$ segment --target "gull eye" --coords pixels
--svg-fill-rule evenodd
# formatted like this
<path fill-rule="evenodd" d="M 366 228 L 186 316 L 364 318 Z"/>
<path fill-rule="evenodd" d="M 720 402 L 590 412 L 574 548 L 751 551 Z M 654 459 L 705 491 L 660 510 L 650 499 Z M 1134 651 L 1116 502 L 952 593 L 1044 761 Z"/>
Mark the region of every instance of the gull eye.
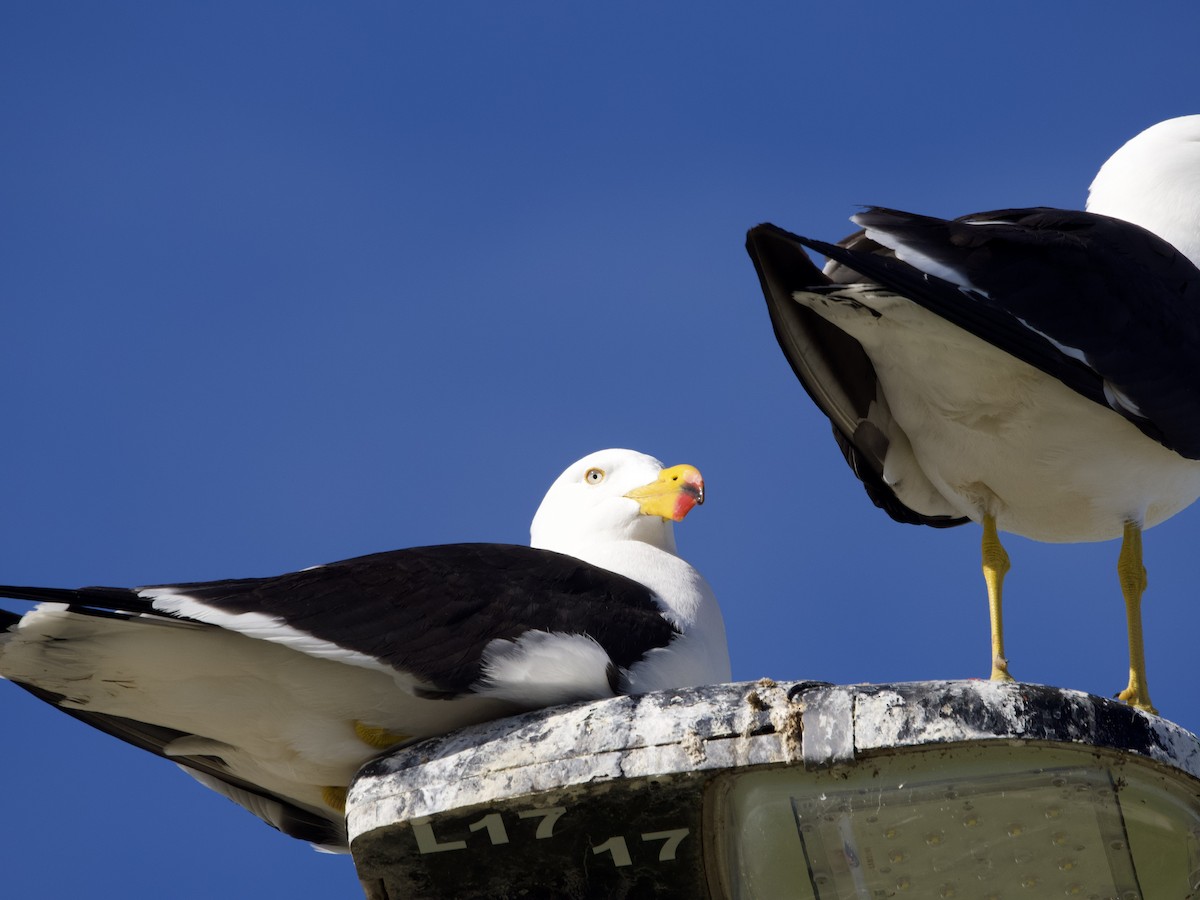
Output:
<path fill-rule="evenodd" d="M 606 473 L 601 468 L 590 468 L 585 475 L 585 480 L 588 484 L 595 485 L 601 483 L 605 478 Z"/>

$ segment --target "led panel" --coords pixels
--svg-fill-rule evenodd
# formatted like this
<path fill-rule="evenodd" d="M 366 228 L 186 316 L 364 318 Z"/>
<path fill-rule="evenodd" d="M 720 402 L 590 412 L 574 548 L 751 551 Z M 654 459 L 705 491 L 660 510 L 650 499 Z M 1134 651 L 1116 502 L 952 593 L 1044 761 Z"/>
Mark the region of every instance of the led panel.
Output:
<path fill-rule="evenodd" d="M 795 824 L 813 895 L 820 900 L 871 900 L 895 896 L 1000 900 L 1006 896 L 1129 898 L 1140 896 L 1118 800 L 1107 770 L 1064 769 L 1033 774 L 926 783 L 917 787 L 900 786 L 889 790 L 836 792 L 791 799 Z"/>
<path fill-rule="evenodd" d="M 1087 900 L 1182 900 L 1200 897 L 1200 799 L 1193 784 L 1162 772 L 1147 760 L 1132 764 L 1095 754 L 1025 745 L 925 750 L 859 764 L 849 772 L 782 770 L 734 776 L 723 788 L 717 816 L 723 823 L 714 846 L 724 894 L 734 900 L 881 900 L 904 897 L 969 900 L 1044 900 L 1057 897 Z"/>

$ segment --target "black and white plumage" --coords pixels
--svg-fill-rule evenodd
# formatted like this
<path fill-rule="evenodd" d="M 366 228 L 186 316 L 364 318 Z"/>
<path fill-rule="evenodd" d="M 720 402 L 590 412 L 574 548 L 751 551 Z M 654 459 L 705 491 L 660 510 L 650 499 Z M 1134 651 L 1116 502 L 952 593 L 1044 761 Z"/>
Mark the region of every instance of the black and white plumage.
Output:
<path fill-rule="evenodd" d="M 531 547 L 496 544 L 441 545 L 380 553 L 273 577 L 125 589 L 0 587 L 0 596 L 40 602 L 22 617 L 0 609 L 0 674 L 85 722 L 168 759 L 286 833 L 330 849 L 345 849 L 341 800 L 358 766 L 386 747 L 525 709 L 627 693 L 727 681 L 731 675 L 721 613 L 705 579 L 676 554 L 672 525 L 703 499 L 703 480 L 692 466 L 666 468 L 649 456 L 622 449 L 591 454 L 568 468 L 552 485 L 533 520 Z"/>
<path fill-rule="evenodd" d="M 992 610 L 993 678 L 1008 678 L 1000 622 L 1001 582 L 1008 563 L 995 528 L 1044 541 L 1076 542 L 1125 537 L 1119 568 L 1129 618 L 1131 676 L 1122 698 L 1151 710 L 1141 654 L 1140 597 L 1146 583 L 1140 549 L 1141 531 L 1183 510 L 1200 496 L 1200 155 L 1200 115 L 1162 121 L 1134 138 L 1105 163 L 1093 183 L 1086 212 L 1042 208 L 998 210 L 946 220 L 874 207 L 853 218 L 864 230 L 836 244 L 800 237 L 768 224 L 751 230 L 746 244 L 759 275 L 779 343 L 811 398 L 830 418 L 837 441 L 874 502 L 899 521 L 949 527 L 972 519 L 984 525 L 984 564 Z M 804 248 L 828 257 L 824 273 L 811 263 Z"/>

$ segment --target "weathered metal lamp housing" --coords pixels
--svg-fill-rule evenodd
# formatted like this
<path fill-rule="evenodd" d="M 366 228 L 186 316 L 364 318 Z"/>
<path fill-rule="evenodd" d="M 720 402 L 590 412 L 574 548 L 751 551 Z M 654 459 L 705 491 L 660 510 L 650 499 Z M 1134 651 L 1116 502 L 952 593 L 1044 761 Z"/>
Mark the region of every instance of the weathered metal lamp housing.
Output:
<path fill-rule="evenodd" d="M 1090 900 L 1180 900 L 1200 892 L 1200 740 L 1171 723 L 1106 699 L 1034 685 L 955 682 L 846 686 L 762 681 L 622 698 L 532 713 L 472 728 L 406 748 L 365 766 L 350 794 L 349 818 L 353 854 L 369 898 L 719 898 L 733 900 L 924 898 L 1086 898 Z"/>

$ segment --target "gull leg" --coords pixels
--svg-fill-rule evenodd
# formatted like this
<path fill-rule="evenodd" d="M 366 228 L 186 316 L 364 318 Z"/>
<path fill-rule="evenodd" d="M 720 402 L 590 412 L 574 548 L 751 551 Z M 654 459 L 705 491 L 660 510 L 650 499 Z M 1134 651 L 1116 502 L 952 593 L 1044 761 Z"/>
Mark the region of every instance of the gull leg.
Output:
<path fill-rule="evenodd" d="M 994 516 L 986 513 L 983 518 L 982 567 L 988 594 L 991 634 L 992 665 L 990 678 L 994 681 L 1010 682 L 1014 680 L 1009 673 L 1003 642 L 1002 590 L 1004 577 L 1010 568 L 1009 558 L 999 539 Z"/>
<path fill-rule="evenodd" d="M 412 736 L 391 732 L 385 729 L 366 725 L 356 719 L 353 723 L 354 731 L 359 740 L 371 747 L 378 750 L 386 749 L 410 740 Z M 348 788 L 340 786 L 323 786 L 321 790 L 322 798 L 326 805 L 337 812 L 345 813 Z"/>
<path fill-rule="evenodd" d="M 388 731 L 384 728 L 369 726 L 355 719 L 353 725 L 355 733 L 359 740 L 371 747 L 379 750 L 388 749 L 398 744 L 412 740 L 411 736 Z"/>
<path fill-rule="evenodd" d="M 332 809 L 344 815 L 346 811 L 346 805 L 348 790 L 346 787 L 334 786 L 326 786 L 321 788 L 322 797 L 326 805 Z"/>
<path fill-rule="evenodd" d="M 1147 685 L 1141 615 L 1141 600 L 1147 585 L 1146 571 L 1143 564 L 1141 526 L 1134 522 L 1127 522 L 1124 527 L 1123 539 L 1117 567 L 1126 609 L 1130 664 L 1128 686 L 1116 696 L 1134 707 L 1153 713 L 1157 713 L 1150 700 Z"/>

